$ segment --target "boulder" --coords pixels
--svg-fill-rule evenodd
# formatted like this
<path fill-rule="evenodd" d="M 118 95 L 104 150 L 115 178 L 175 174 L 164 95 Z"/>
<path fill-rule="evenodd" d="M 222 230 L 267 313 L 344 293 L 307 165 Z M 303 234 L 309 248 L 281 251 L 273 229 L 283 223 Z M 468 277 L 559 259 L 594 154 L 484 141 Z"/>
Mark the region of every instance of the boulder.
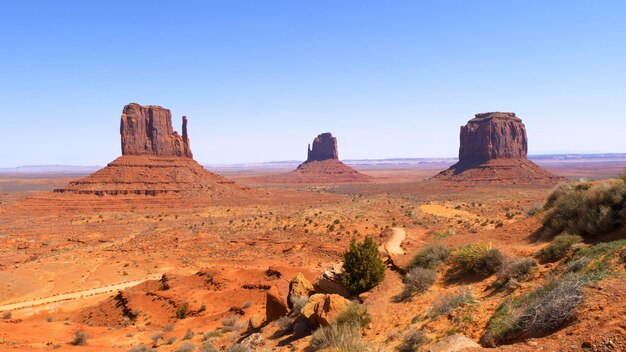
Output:
<path fill-rule="evenodd" d="M 302 273 L 297 273 L 291 281 L 289 287 L 289 296 L 290 302 L 292 297 L 308 297 L 315 293 L 313 285 L 306 278 Z"/>
<path fill-rule="evenodd" d="M 288 305 L 286 300 L 283 295 L 282 296 L 276 286 L 272 286 L 266 293 L 266 321 L 273 321 L 288 314 Z"/>
<path fill-rule="evenodd" d="M 301 314 L 310 320 L 310 322 L 316 325 L 323 326 L 327 326 L 331 324 L 334 319 L 350 305 L 350 301 L 339 295 L 335 294 L 314 294 L 310 299 L 308 304 L 302 309 Z"/>
<path fill-rule="evenodd" d="M 454 352 L 461 351 L 467 348 L 480 348 L 481 346 L 475 342 L 465 336 L 460 334 L 449 336 L 431 346 L 428 350 L 430 352 Z"/>
<path fill-rule="evenodd" d="M 347 298 L 351 297 L 351 295 L 347 288 L 342 284 L 342 275 L 340 267 L 333 267 L 332 269 L 324 272 L 317 280 L 314 284 L 315 292 L 330 294 L 337 294 Z"/>

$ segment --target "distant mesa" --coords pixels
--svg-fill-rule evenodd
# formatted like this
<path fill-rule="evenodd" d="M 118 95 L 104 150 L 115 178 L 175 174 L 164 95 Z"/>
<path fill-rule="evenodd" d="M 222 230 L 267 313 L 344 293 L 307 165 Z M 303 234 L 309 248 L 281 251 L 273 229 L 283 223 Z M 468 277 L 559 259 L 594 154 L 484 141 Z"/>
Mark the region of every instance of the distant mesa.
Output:
<path fill-rule="evenodd" d="M 333 137 L 331 133 L 327 132 L 318 135 L 308 147 L 307 160 L 301 164 L 293 171 L 287 174 L 284 180 L 288 182 L 303 183 L 338 183 L 367 182 L 373 180 L 370 176 L 360 173 L 349 166 L 338 160 L 338 153 L 337 138 Z"/>
<path fill-rule="evenodd" d="M 307 158 L 306 162 L 329 160 L 338 160 L 338 155 L 337 140 L 335 136 L 334 138 L 330 132 L 319 134 L 315 139 L 314 138 L 311 149 L 311 144 L 309 144 Z"/>
<path fill-rule="evenodd" d="M 525 125 L 513 112 L 489 112 L 478 114 L 464 126 L 461 127 L 460 140 L 459 161 L 448 169 L 438 174 L 433 178 L 442 180 L 499 183 L 508 184 L 527 183 L 549 184 L 559 182 L 561 178 L 556 176 L 527 159 L 528 141 Z"/>
<path fill-rule="evenodd" d="M 123 108 L 120 125 L 122 155 L 102 169 L 82 179 L 70 183 L 67 187 L 54 191 L 58 193 L 87 194 L 102 196 L 132 195 L 155 196 L 159 195 L 194 196 L 214 198 L 228 197 L 245 189 L 224 178 L 206 170 L 193 159 L 187 129 L 187 118 L 183 116 L 182 136 L 173 130 L 170 110 L 157 106 L 143 106 L 132 102 Z"/>

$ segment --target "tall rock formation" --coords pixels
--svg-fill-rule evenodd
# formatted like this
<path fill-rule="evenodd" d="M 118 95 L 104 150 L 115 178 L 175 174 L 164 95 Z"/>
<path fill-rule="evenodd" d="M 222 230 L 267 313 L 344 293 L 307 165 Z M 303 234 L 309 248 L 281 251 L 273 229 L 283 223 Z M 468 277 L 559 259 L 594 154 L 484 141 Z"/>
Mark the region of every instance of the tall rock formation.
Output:
<path fill-rule="evenodd" d="M 85 194 L 100 196 L 116 196 L 125 195 L 181 197 L 186 198 L 197 196 L 204 199 L 225 198 L 242 194 L 243 188 L 223 177 L 209 172 L 193 160 L 187 130 L 187 118 L 183 115 L 182 136 L 173 130 L 170 110 L 157 106 L 142 106 L 131 102 L 123 108 L 120 125 L 122 155 L 102 169 L 82 179 L 72 182 L 65 188 L 54 190 L 58 193 Z"/>
<path fill-rule="evenodd" d="M 142 106 L 136 103 L 132 103 L 125 106 L 121 118 L 120 127 L 122 155 L 146 155 L 169 156 L 180 156 L 189 158 L 193 158 L 190 148 L 187 130 L 187 118 L 183 115 L 182 136 L 173 130 L 170 110 L 157 106 Z"/>
<path fill-rule="evenodd" d="M 327 160 L 331 159 L 338 160 L 338 154 L 337 141 L 336 137 L 333 137 L 331 133 L 327 132 L 318 135 L 313 141 L 311 149 L 311 144 L 309 144 L 308 149 L 308 153 L 306 162 Z"/>
<path fill-rule="evenodd" d="M 465 126 L 461 126 L 460 139 L 459 162 L 434 177 L 438 179 L 457 181 L 503 183 L 507 184 L 526 183 L 533 183 L 548 184 L 557 182 L 561 179 L 527 159 L 528 141 L 525 125 L 513 112 L 490 112 L 477 114 Z"/>

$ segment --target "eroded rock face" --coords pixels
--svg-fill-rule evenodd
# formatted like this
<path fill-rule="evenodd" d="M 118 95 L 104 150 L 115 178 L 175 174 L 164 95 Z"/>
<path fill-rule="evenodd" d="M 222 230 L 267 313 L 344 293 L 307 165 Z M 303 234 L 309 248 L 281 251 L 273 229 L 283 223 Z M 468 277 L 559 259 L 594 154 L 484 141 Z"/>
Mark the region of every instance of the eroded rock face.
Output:
<path fill-rule="evenodd" d="M 120 127 L 122 155 L 145 155 L 193 157 L 190 147 L 187 129 L 187 118 L 183 115 L 182 132 L 182 136 L 173 130 L 170 110 L 157 106 L 144 106 L 134 103 L 125 106 L 122 113 Z"/>
<path fill-rule="evenodd" d="M 503 112 L 490 112 L 486 113 L 476 114 L 474 119 L 470 120 L 467 125 L 461 127 L 459 161 L 462 163 L 474 163 L 483 162 L 494 159 L 523 159 L 527 158 L 528 141 L 525 127 L 521 119 L 515 116 L 515 113 Z"/>
<path fill-rule="evenodd" d="M 308 148 L 308 153 L 307 162 L 316 161 L 320 161 L 332 159 L 338 160 L 338 154 L 337 141 L 336 137 L 333 137 L 332 134 L 327 132 L 319 135 L 315 138 L 312 144 Z"/>

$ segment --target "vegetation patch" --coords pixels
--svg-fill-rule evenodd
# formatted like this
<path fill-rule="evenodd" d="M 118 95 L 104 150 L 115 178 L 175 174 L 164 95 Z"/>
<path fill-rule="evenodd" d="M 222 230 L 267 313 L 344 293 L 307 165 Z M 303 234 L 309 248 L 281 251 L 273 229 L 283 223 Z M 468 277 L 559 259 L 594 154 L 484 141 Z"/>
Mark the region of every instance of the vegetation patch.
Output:
<path fill-rule="evenodd" d="M 408 268 L 409 270 L 414 268 L 419 267 L 427 269 L 436 269 L 440 264 L 444 262 L 449 258 L 451 251 L 449 247 L 444 244 L 437 242 L 427 245 L 417 253 L 410 263 Z"/>
<path fill-rule="evenodd" d="M 407 300 L 414 296 L 414 295 L 422 293 L 429 289 L 434 283 L 436 279 L 436 272 L 432 269 L 419 267 L 415 267 L 410 270 L 405 276 L 403 280 L 404 286 L 402 293 L 400 295 L 400 300 Z"/>
<path fill-rule="evenodd" d="M 582 237 L 580 236 L 567 233 L 562 233 L 554 238 L 554 239 L 546 248 L 541 251 L 540 256 L 544 259 L 548 261 L 556 261 L 561 259 L 567 255 L 570 251 L 573 245 L 577 244 L 582 242 Z"/>
<path fill-rule="evenodd" d="M 488 276 L 498 271 L 502 265 L 504 257 L 500 251 L 491 247 L 491 244 L 481 243 L 476 242 L 465 246 L 455 251 L 454 261 L 458 268 L 463 272 L 470 272 L 484 276 Z"/>
<path fill-rule="evenodd" d="M 457 293 L 449 295 L 444 296 L 439 299 L 432 304 L 427 313 L 427 317 L 434 318 L 451 313 L 455 309 L 460 306 L 470 304 L 478 302 L 477 301 L 469 290 L 462 290 Z"/>
<path fill-rule="evenodd" d="M 344 265 L 343 263 L 344 274 L 342 280 L 347 289 L 354 294 L 359 294 L 370 290 L 378 285 L 384 278 L 386 266 L 380 258 L 378 254 L 378 247 L 372 238 L 367 236 L 362 243 L 358 243 L 353 239 L 350 244 L 349 250 L 344 253 Z"/>

